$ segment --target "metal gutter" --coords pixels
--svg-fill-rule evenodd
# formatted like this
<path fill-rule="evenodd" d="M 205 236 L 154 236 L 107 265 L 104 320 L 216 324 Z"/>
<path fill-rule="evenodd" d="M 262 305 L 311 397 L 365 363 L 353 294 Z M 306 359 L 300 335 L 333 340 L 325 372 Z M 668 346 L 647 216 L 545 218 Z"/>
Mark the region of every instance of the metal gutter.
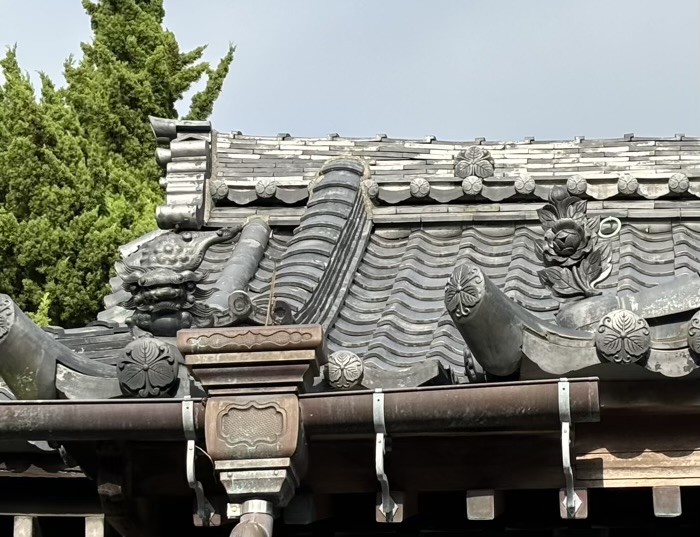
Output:
<path fill-rule="evenodd" d="M 90 441 L 103 440 L 171 441 L 185 440 L 182 404 L 183 399 L 107 399 L 103 400 L 66 400 L 0 401 L 0 437 L 4 440 Z M 202 399 L 192 399 L 193 405 L 195 431 L 204 431 L 204 403 Z"/>
<path fill-rule="evenodd" d="M 558 380 L 533 381 L 431 387 L 389 390 L 384 391 L 384 417 L 387 434 L 439 433 L 501 429 L 534 430 L 559 430 L 561 425 L 559 413 Z M 371 434 L 375 432 L 373 420 L 373 391 L 308 394 L 299 397 L 305 433 L 310 436 L 352 434 Z M 569 379 L 572 422 L 594 422 L 600 420 L 600 407 L 598 393 L 598 380 L 594 378 Z"/>
<path fill-rule="evenodd" d="M 558 380 L 517 382 L 384 390 L 384 419 L 387 434 L 423 434 L 486 430 L 553 431 L 560 429 Z M 155 441 L 176 441 L 185 439 L 182 399 L 113 400 L 0 401 L 0 437 L 4 439 L 72 441 L 120 440 Z M 306 436 L 374 434 L 374 392 L 369 391 L 305 394 L 298 397 Z M 599 422 L 600 410 L 597 379 L 569 379 L 572 422 Z M 195 432 L 203 433 L 206 401 L 193 398 Z"/>

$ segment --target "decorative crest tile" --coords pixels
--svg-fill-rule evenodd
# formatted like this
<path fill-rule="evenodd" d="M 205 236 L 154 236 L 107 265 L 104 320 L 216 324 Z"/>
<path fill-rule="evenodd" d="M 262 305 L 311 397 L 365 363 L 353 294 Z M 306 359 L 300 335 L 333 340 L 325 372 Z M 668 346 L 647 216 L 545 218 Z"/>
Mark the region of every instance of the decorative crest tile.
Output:
<path fill-rule="evenodd" d="M 277 188 L 276 183 L 274 179 L 269 177 L 263 177 L 257 181 L 255 189 L 257 194 L 260 198 L 271 198 L 275 195 Z"/>
<path fill-rule="evenodd" d="M 493 176 L 495 167 L 494 161 L 489 151 L 479 146 L 472 146 L 459 152 L 455 158 L 455 175 L 463 179 L 471 176 L 475 176 L 483 179 Z"/>
<path fill-rule="evenodd" d="M 217 178 L 212 178 L 209 182 L 209 193 L 212 199 L 216 201 L 219 201 L 227 197 L 228 191 L 228 187 L 224 179 L 219 177 L 215 177 Z"/>
<path fill-rule="evenodd" d="M 587 190 L 588 186 L 586 179 L 580 175 L 573 175 L 567 179 L 566 187 L 569 193 L 575 196 L 579 196 L 585 194 Z"/>
<path fill-rule="evenodd" d="M 123 394 L 133 396 L 144 397 L 158 397 L 171 396 L 176 392 L 179 383 L 177 358 L 174 349 L 169 345 L 157 339 L 149 337 L 143 337 L 133 341 L 125 347 L 117 361 L 117 377 Z"/>
<path fill-rule="evenodd" d="M 372 179 L 367 179 L 362 182 L 362 184 L 366 191 L 367 195 L 371 199 L 376 199 L 379 193 L 379 186 L 376 180 Z"/>
<path fill-rule="evenodd" d="M 651 342 L 650 329 L 646 320 L 632 312 L 625 310 L 616 310 L 603 317 L 595 333 L 595 343 L 599 355 L 606 360 L 611 362 L 628 364 L 637 362 L 648 356 L 651 349 Z"/>
<path fill-rule="evenodd" d="M 427 179 L 422 177 L 418 177 L 411 180 L 410 187 L 410 192 L 412 197 L 418 198 L 422 198 L 427 196 L 430 192 L 430 184 Z"/>
<path fill-rule="evenodd" d="M 525 195 L 530 194 L 534 192 L 536 187 L 534 179 L 530 175 L 526 173 L 522 173 L 516 178 L 514 183 L 514 187 L 517 193 Z"/>
<path fill-rule="evenodd" d="M 636 193 L 639 187 L 638 181 L 636 177 L 628 173 L 622 173 L 618 179 L 618 189 L 619 193 L 629 195 Z"/>
<path fill-rule="evenodd" d="M 467 317 L 475 306 L 480 302 L 485 292 L 485 282 L 481 271 L 476 267 L 465 264 L 460 266 L 455 269 L 447 283 L 445 293 L 445 304 L 448 311 L 457 318 Z"/>
<path fill-rule="evenodd" d="M 361 384 L 364 372 L 364 365 L 361 359 L 355 353 L 346 350 L 342 350 L 331 354 L 329 357 L 326 372 L 326 380 L 334 389 L 350 389 L 358 387 Z"/>
<path fill-rule="evenodd" d="M 675 173 L 669 178 L 668 182 L 669 190 L 674 193 L 679 194 L 684 193 L 688 191 L 690 185 L 689 180 L 686 174 L 680 173 Z"/>
<path fill-rule="evenodd" d="M 481 178 L 476 176 L 467 176 L 462 182 L 462 189 L 465 195 L 474 196 L 479 194 L 482 190 L 483 186 L 483 182 Z"/>
<path fill-rule="evenodd" d="M 692 354 L 696 357 L 700 357 L 700 310 L 693 315 L 690 321 L 687 339 L 689 348 Z"/>

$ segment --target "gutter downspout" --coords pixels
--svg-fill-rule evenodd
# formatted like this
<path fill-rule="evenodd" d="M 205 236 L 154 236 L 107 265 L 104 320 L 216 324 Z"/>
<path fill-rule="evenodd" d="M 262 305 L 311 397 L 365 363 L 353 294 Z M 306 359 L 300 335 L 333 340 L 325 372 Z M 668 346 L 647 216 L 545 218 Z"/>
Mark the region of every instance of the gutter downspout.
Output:
<path fill-rule="evenodd" d="M 231 537 L 271 537 L 272 533 L 274 520 L 272 506 L 271 502 L 263 500 L 250 500 L 243 503 L 241 511 L 242 513 L 240 520 L 231 532 Z"/>

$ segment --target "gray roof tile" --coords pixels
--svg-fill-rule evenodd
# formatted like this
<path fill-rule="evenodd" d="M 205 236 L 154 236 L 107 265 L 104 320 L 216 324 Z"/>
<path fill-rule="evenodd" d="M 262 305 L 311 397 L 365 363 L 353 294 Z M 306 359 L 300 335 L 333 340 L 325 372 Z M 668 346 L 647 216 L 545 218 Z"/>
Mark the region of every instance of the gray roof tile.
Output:
<path fill-rule="evenodd" d="M 461 179 L 454 175 L 454 157 L 475 142 L 451 142 L 432 140 L 401 140 L 378 137 L 371 139 L 304 139 L 292 138 L 278 139 L 216 133 L 214 148 L 216 165 L 213 174 L 226 179 L 234 190 L 226 200 L 218 202 L 211 213 L 212 223 L 220 223 L 224 214 L 229 218 L 241 218 L 232 211 L 237 206 L 261 204 L 254 194 L 256 182 L 263 177 L 270 177 L 299 191 L 293 203 L 302 202 L 307 197 L 306 186 L 318 171 L 324 161 L 334 156 L 351 155 L 366 159 L 380 192 L 375 205 L 403 203 L 410 198 L 409 183 L 415 177 L 426 178 L 431 184 L 454 188 L 454 195 L 435 188 L 418 203 L 451 203 L 456 200 L 469 203 L 461 191 Z M 495 163 L 494 177 L 486 177 L 480 199 L 509 203 L 523 198 L 511 187 L 518 176 L 527 174 L 538 183 L 534 193 L 525 195 L 529 199 L 546 200 L 551 186 L 564 183 L 571 175 L 579 173 L 589 180 L 588 196 L 593 199 L 606 199 L 618 196 L 617 179 L 622 173 L 631 173 L 644 182 L 636 193 L 625 196 L 625 200 L 652 199 L 669 195 L 667 180 L 671 174 L 681 171 L 689 176 L 692 186 L 683 196 L 690 199 L 700 194 L 700 160 L 700 139 L 656 138 L 643 139 L 627 135 L 621 138 L 606 140 L 494 142 L 485 141 L 479 146 L 490 151 Z M 273 197 L 267 205 L 272 213 L 290 200 Z M 248 165 L 253 156 L 257 157 L 255 167 Z M 240 168 L 230 168 L 230 162 L 237 162 Z"/>

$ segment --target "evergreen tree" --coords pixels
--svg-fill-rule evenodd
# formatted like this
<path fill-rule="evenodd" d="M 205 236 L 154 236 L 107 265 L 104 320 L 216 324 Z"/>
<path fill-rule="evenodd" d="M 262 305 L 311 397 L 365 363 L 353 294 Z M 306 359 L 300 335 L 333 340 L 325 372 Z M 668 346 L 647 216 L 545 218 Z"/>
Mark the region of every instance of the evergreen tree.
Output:
<path fill-rule="evenodd" d="M 182 53 L 173 34 L 162 26 L 164 15 L 162 0 L 105 0 L 93 2 L 82 3 L 92 20 L 93 40 L 82 45 L 82 59 L 69 58 L 65 65 L 66 86 L 58 88 L 43 74 L 38 98 L 28 76 L 21 70 L 13 47 L 0 62 L 5 82 L 0 87 L 0 291 L 9 295 L 39 322 L 75 326 L 93 320 L 107 291 L 110 273 L 118 255 L 118 247 L 155 227 L 155 207 L 164 197 L 158 183 L 161 172 L 154 159 L 155 142 L 147 116 L 178 117 L 174 105 L 192 85 L 207 75 L 207 86 L 193 97 L 188 119 L 205 119 L 210 115 L 233 58 L 233 46 L 215 69 L 200 61 L 205 47 Z"/>

